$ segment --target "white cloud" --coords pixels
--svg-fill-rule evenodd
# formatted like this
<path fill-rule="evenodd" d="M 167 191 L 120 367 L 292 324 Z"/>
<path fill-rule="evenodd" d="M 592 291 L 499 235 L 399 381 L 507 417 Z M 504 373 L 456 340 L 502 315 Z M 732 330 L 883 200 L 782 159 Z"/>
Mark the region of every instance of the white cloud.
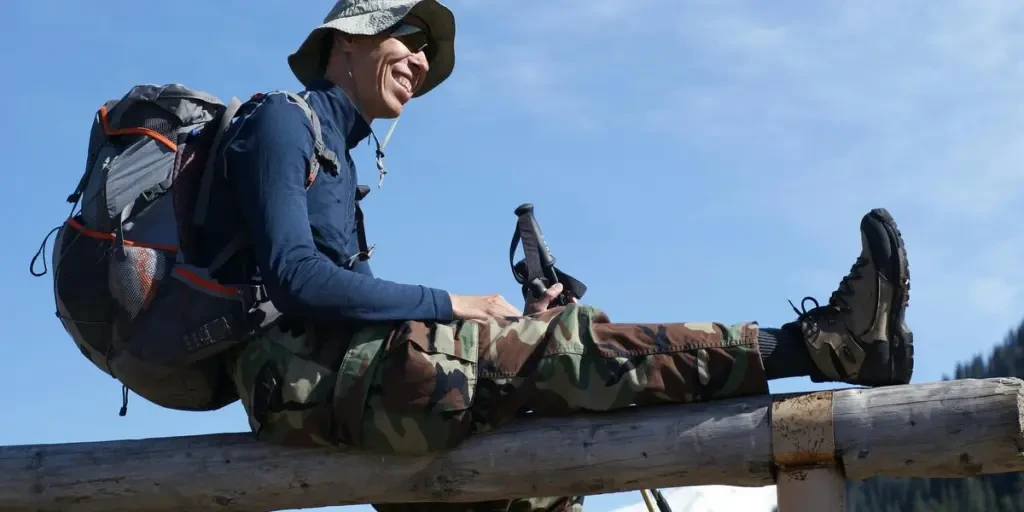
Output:
<path fill-rule="evenodd" d="M 971 280 L 968 286 L 967 298 L 974 307 L 986 313 L 999 314 L 1006 314 L 1012 302 L 1020 294 L 1020 287 L 1012 284 L 1003 279 L 991 277 L 980 277 Z"/>
<path fill-rule="evenodd" d="M 523 112 L 547 120 L 555 120 L 570 130 L 592 130 L 607 119 L 609 99 L 604 94 L 594 95 L 591 91 L 605 91 L 604 84 L 614 84 L 609 79 L 620 75 L 616 69 L 619 61 L 632 57 L 636 42 L 632 35 L 644 28 L 647 18 L 656 16 L 658 9 L 668 5 L 662 0 L 634 0 L 627 2 L 616 0 L 566 0 L 559 2 L 532 2 L 490 5 L 486 9 L 476 0 L 461 0 L 452 7 L 470 7 L 471 18 L 461 21 L 457 71 L 449 81 L 455 100 L 496 112 Z M 473 33 L 476 17 L 502 20 L 501 24 L 486 33 Z"/>
<path fill-rule="evenodd" d="M 987 316 L 989 320 L 1004 325 L 1019 321 L 1022 298 L 1020 283 L 1024 283 L 1024 267 L 1020 263 L 1024 254 L 1024 235 L 1018 231 L 1016 236 L 1011 235 L 990 242 L 980 248 L 977 258 L 979 264 L 967 281 L 965 293 L 965 301 L 981 313 Z"/>
<path fill-rule="evenodd" d="M 1024 193 L 1024 125 L 1024 106 L 1018 100 L 1018 85 L 1024 81 L 1024 31 L 1016 30 L 1024 16 L 1024 5 L 1016 2 L 959 0 L 937 4 L 921 2 L 897 8 L 878 0 L 834 7 L 788 10 L 753 2 L 596 1 L 569 0 L 560 3 L 530 2 L 494 7 L 486 14 L 507 21 L 502 32 L 472 35 L 460 43 L 465 63 L 457 82 L 483 93 L 494 109 L 516 107 L 538 116 L 593 129 L 610 120 L 635 119 L 659 136 L 653 144 L 671 144 L 674 137 L 705 146 L 709 152 L 731 152 L 759 160 L 783 178 L 767 188 L 801 194 L 800 209 L 825 208 L 857 211 L 866 198 L 946 215 L 988 219 L 1019 203 Z M 839 186 L 848 193 L 841 196 L 818 192 Z"/>
<path fill-rule="evenodd" d="M 736 511 L 751 512 L 770 512 L 777 503 L 775 486 L 767 486 L 758 488 L 746 487 L 718 486 L 698 486 L 681 488 L 663 489 L 662 492 L 673 512 L 732 512 Z M 642 501 L 635 504 L 617 509 L 613 512 L 647 512 L 646 504 Z"/>
<path fill-rule="evenodd" d="M 789 177 L 799 179 L 823 175 L 852 186 L 846 190 L 949 215 L 989 218 L 1019 201 L 1024 190 L 1024 169 L 1017 165 L 1024 149 L 1024 109 L 1020 109 L 1016 84 L 1021 83 L 1024 40 L 1015 29 L 1024 15 L 1024 4 L 1004 2 L 982 3 L 966 0 L 903 9 L 880 2 L 859 2 L 840 9 L 819 10 L 805 17 L 769 13 L 728 3 L 701 10 L 698 16 L 679 16 L 679 41 L 706 63 L 707 80 L 665 90 L 682 120 L 664 127 L 690 139 L 727 134 L 733 144 L 748 144 L 768 161 L 795 162 Z M 815 207 L 837 199 L 822 194 L 809 197 Z M 768 136 L 782 144 L 757 144 L 759 138 Z M 654 118 L 665 118 L 664 112 L 653 112 Z"/>
<path fill-rule="evenodd" d="M 658 135 L 652 143 L 664 145 L 681 138 L 714 153 L 731 153 L 748 163 L 731 171 L 749 179 L 749 159 L 756 158 L 778 178 L 765 189 L 799 194 L 790 218 L 813 208 L 856 213 L 867 200 L 950 216 L 989 220 L 1022 202 L 1024 191 L 1024 113 L 1018 91 L 1024 80 L 1024 5 L 1018 2 L 962 0 L 939 3 L 919 2 L 897 8 L 879 0 L 813 8 L 783 9 L 757 2 L 567 0 L 559 3 L 529 2 L 491 7 L 485 15 L 506 21 L 500 33 L 471 35 L 460 44 L 464 65 L 457 86 L 483 93 L 483 99 L 464 96 L 465 101 L 486 101 L 495 109 L 517 108 L 542 118 L 559 120 L 575 128 L 597 129 L 608 120 L 609 129 L 630 118 Z M 846 194 L 822 192 L 840 187 Z"/>
<path fill-rule="evenodd" d="M 447 88 L 454 100 L 477 109 L 498 113 L 522 113 L 546 119 L 557 119 L 573 129 L 593 129 L 594 121 L 591 99 L 580 95 L 565 77 L 575 75 L 573 62 L 543 51 L 538 47 L 527 44 L 507 43 L 488 45 L 485 50 L 473 47 L 459 54 L 459 71 L 451 78 Z"/>

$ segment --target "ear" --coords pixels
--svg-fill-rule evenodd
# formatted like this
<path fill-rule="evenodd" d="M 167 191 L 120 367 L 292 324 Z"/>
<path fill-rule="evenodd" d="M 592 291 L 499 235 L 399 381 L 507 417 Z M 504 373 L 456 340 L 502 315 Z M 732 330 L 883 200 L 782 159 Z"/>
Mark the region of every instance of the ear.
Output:
<path fill-rule="evenodd" d="M 339 31 L 335 31 L 333 35 L 335 48 L 344 53 L 352 53 L 354 40 L 351 35 L 343 33 Z"/>
<path fill-rule="evenodd" d="M 367 45 L 372 45 L 375 41 L 375 36 L 354 35 L 340 32 L 335 33 L 337 47 L 345 54 L 351 54 L 360 51 L 365 51 Z"/>

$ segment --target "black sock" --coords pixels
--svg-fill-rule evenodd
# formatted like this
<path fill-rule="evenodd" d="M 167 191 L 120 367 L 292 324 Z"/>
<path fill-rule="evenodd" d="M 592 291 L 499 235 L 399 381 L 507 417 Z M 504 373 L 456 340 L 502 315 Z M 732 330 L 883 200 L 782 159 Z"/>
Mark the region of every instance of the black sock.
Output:
<path fill-rule="evenodd" d="M 798 328 L 788 326 L 784 328 L 759 328 L 758 339 L 761 358 L 769 380 L 793 377 L 809 376 L 814 368 L 814 364 L 807 349 L 803 336 Z"/>

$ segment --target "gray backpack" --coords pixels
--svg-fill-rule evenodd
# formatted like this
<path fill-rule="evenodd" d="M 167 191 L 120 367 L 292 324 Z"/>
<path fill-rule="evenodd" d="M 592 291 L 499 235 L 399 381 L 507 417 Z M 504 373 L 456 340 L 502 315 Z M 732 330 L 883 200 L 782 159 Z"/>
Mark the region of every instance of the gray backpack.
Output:
<path fill-rule="evenodd" d="M 272 324 L 279 315 L 258 284 L 232 285 L 213 280 L 212 273 L 247 244 L 241 233 L 206 267 L 195 264 L 195 230 L 205 218 L 213 172 L 212 157 L 241 102 L 234 98 L 227 105 L 211 95 L 175 84 L 166 86 L 140 85 L 132 88 L 123 98 L 106 102 L 94 117 L 84 173 L 67 201 L 73 205 L 69 219 L 50 233 L 58 232 L 52 254 L 56 314 L 86 359 L 122 383 L 122 416 L 126 413 L 128 389 L 159 406 L 180 410 L 215 410 L 239 399 L 223 365 L 225 353 Z M 309 162 L 308 188 L 323 165 L 336 173 L 337 157 L 323 146 L 318 119 L 301 96 L 285 92 L 311 119 L 317 155 Z M 45 239 L 37 258 L 45 251 Z"/>

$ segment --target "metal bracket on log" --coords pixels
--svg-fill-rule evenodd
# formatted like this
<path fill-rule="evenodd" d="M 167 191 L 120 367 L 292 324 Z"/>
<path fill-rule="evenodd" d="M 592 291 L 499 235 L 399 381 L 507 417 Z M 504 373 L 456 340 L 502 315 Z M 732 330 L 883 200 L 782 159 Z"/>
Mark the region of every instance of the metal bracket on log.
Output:
<path fill-rule="evenodd" d="M 773 461 L 777 469 L 777 496 L 779 512 L 845 512 L 845 480 L 837 456 L 833 415 L 833 394 L 830 390 L 788 398 L 777 399 L 772 403 L 771 422 Z"/>

